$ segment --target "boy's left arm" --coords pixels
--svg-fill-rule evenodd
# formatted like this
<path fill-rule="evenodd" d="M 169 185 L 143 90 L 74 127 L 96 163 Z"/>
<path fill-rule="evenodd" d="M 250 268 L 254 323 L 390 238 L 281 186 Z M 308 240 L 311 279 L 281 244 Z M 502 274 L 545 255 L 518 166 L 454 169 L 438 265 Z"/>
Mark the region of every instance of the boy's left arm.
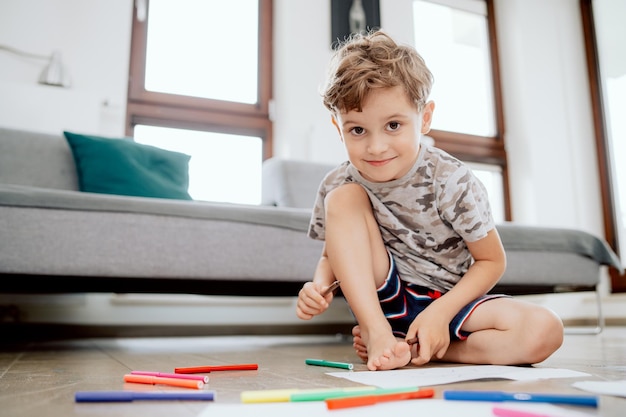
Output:
<path fill-rule="evenodd" d="M 418 357 L 411 361 L 417 365 L 422 365 L 430 361 L 432 357 L 442 358 L 446 352 L 450 343 L 449 324 L 457 313 L 470 302 L 483 295 L 493 288 L 503 274 L 506 267 L 506 256 L 499 236 L 495 227 L 484 238 L 474 242 L 467 242 L 468 247 L 474 259 L 474 262 L 460 281 L 449 291 L 434 302 L 420 314 L 416 318 L 408 329 L 407 340 L 418 335 L 419 341 Z"/>

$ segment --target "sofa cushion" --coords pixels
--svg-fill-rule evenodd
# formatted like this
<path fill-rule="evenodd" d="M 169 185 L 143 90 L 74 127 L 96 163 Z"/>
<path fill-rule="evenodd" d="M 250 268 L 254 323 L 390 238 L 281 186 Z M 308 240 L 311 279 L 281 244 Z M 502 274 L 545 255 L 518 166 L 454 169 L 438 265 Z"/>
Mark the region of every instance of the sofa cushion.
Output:
<path fill-rule="evenodd" d="M 65 138 L 59 134 L 50 134 L 32 131 L 11 129 L 0 127 L 0 183 L 78 191 L 79 187 L 75 166 L 71 151 Z"/>
<path fill-rule="evenodd" d="M 182 153 L 170 151 L 152 146 L 136 143 L 132 139 L 124 138 L 119 139 L 79 134 L 65 131 L 64 134 L 72 151 L 78 175 L 80 190 L 86 192 L 147 197 L 191 200 L 188 190 L 189 181 L 188 166 L 190 156 Z"/>
<path fill-rule="evenodd" d="M 320 183 L 328 172 L 335 168 L 336 164 L 291 160 L 276 157 L 265 160 L 263 164 L 262 187 L 262 204 L 283 207 L 307 208 L 312 210 Z"/>

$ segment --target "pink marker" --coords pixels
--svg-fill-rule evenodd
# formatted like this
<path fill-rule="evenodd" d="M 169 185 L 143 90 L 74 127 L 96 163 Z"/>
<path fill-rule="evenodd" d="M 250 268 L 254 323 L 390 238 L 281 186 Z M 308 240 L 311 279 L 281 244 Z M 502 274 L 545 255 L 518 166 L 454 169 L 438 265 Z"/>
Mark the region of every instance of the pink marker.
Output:
<path fill-rule="evenodd" d="M 185 379 L 192 380 L 198 380 L 204 383 L 209 383 L 209 377 L 202 375 L 194 375 L 173 373 L 169 373 L 146 371 L 132 371 L 131 374 L 136 375 L 141 375 L 162 377 L 171 378 Z"/>
<path fill-rule="evenodd" d="M 492 411 L 495 416 L 502 417 L 556 417 L 549 415 L 543 414 L 527 411 L 518 410 L 499 407 L 493 407 Z"/>

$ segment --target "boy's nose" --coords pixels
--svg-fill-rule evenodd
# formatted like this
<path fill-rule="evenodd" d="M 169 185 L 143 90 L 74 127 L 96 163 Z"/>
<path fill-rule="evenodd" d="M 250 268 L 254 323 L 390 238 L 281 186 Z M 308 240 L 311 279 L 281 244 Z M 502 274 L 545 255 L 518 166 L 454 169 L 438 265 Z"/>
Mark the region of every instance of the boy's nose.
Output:
<path fill-rule="evenodd" d="M 388 146 L 386 141 L 379 138 L 371 138 L 369 142 L 368 143 L 368 151 L 369 153 L 374 155 L 383 153 L 387 150 Z"/>

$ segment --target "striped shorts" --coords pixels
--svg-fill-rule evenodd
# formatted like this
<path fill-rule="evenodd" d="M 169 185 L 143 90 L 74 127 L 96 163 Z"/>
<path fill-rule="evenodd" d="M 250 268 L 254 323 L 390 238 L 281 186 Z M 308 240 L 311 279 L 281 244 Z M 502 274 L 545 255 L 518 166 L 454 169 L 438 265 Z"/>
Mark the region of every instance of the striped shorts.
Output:
<path fill-rule="evenodd" d="M 428 307 L 431 303 L 442 295 L 440 292 L 401 280 L 397 271 L 394 259 L 390 253 L 390 270 L 385 282 L 377 291 L 379 300 L 383 311 L 396 337 L 404 338 L 410 325 L 419 313 Z M 482 296 L 469 303 L 453 318 L 449 325 L 450 341 L 466 339 L 471 333 L 460 329 L 477 306 L 486 301 L 507 296 L 502 294 L 496 294 Z"/>

